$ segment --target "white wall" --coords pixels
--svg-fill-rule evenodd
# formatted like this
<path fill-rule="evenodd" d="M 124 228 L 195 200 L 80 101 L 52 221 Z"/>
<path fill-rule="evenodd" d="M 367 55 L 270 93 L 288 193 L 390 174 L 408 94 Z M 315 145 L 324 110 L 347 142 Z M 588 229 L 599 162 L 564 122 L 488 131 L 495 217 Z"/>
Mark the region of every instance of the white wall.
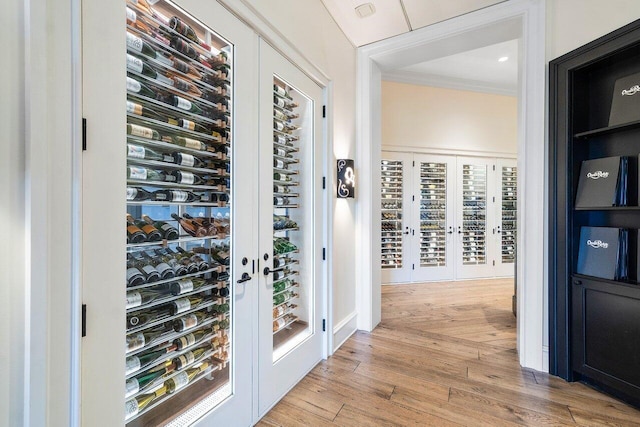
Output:
<path fill-rule="evenodd" d="M 454 152 L 461 150 L 497 153 L 517 153 L 517 101 L 516 97 L 384 81 L 382 85 L 382 139 L 383 149 L 394 148 L 423 148 L 438 149 Z"/>
<path fill-rule="evenodd" d="M 306 59 L 326 74 L 333 84 L 332 112 L 333 132 L 329 137 L 329 142 L 333 147 L 334 158 L 329 159 L 329 174 L 335 174 L 335 158 L 355 158 L 355 96 L 356 54 L 355 47 L 349 42 L 327 11 L 320 0 L 272 0 L 268 1 L 256 0 L 245 0 L 256 12 L 270 22 L 284 38 L 288 39 Z M 336 200 L 333 195 L 336 190 L 329 188 L 333 205 L 334 226 L 329 238 L 333 240 L 329 256 L 333 266 L 333 325 L 341 326 L 355 315 L 355 205 L 353 200 Z M 337 333 L 339 341 L 342 336 Z"/>

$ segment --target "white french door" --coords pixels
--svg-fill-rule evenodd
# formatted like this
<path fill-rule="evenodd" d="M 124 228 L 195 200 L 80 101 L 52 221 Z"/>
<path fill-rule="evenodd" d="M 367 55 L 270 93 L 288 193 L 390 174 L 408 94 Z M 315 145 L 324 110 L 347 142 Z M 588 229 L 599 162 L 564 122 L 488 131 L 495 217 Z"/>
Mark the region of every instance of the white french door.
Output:
<path fill-rule="evenodd" d="M 497 249 L 495 256 L 496 266 L 496 276 L 511 276 L 515 274 L 515 261 L 517 222 L 517 162 L 513 159 L 498 159 L 496 166 L 496 186 L 499 190 L 496 196 L 496 211 L 495 238 L 494 245 Z"/>
<path fill-rule="evenodd" d="M 456 269 L 455 278 L 460 279 L 466 279 L 488 277 L 494 276 L 494 245 L 491 244 L 493 239 L 492 234 L 494 212 L 493 171 L 494 162 L 490 159 L 457 157 L 457 171 L 456 230 Z"/>
<path fill-rule="evenodd" d="M 323 358 L 323 299 L 321 262 L 322 256 L 322 120 L 322 90 L 318 85 L 265 42 L 260 41 L 259 169 L 260 179 L 259 267 L 260 273 L 258 319 L 258 417 L 263 415 L 290 389 Z"/>
<path fill-rule="evenodd" d="M 455 235 L 454 211 L 455 207 L 455 181 L 456 165 L 455 158 L 451 156 L 421 155 L 415 154 L 413 164 L 413 178 L 412 186 L 414 190 L 411 216 L 415 219 L 411 237 L 412 259 L 412 268 L 411 281 L 420 281 L 449 280 L 453 278 L 455 263 L 454 249 Z"/>
<path fill-rule="evenodd" d="M 383 153 L 381 164 L 381 275 L 382 283 L 398 283 L 411 281 L 411 275 L 414 261 L 411 256 L 412 233 L 418 233 L 412 229 L 413 201 L 411 191 L 407 191 L 406 183 L 412 180 L 412 155 L 404 153 Z"/>

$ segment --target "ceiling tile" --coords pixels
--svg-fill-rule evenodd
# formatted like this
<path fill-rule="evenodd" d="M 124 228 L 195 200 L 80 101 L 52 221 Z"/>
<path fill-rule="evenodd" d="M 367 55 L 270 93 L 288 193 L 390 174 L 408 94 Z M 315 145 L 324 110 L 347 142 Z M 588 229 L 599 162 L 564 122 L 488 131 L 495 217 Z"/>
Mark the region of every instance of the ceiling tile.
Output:
<path fill-rule="evenodd" d="M 442 21 L 492 5 L 505 0 L 406 0 L 403 1 L 412 29 L 416 29 Z"/>
<path fill-rule="evenodd" d="M 360 46 L 400 34 L 407 32 L 409 28 L 407 23 L 399 0 L 369 0 L 375 6 L 376 12 L 372 15 L 364 18 L 360 18 L 354 9 L 359 5 L 370 2 L 366 0 L 322 0 L 325 6 L 345 34 L 352 42 L 355 46 Z"/>

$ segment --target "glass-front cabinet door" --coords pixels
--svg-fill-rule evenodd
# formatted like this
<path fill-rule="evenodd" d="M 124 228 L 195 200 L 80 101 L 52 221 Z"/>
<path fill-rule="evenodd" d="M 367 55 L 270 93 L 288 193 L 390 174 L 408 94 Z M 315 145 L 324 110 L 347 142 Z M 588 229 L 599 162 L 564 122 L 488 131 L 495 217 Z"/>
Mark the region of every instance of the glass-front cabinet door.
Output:
<path fill-rule="evenodd" d="M 415 194 L 415 203 L 413 203 L 413 217 L 420 220 L 413 222 L 419 224 L 412 236 L 412 248 L 414 248 L 412 281 L 450 280 L 453 276 L 454 268 L 454 258 L 453 253 L 455 228 L 454 217 L 455 204 L 454 199 L 455 180 L 454 180 L 456 164 L 455 157 L 449 156 L 421 155 L 414 155 L 414 163 L 413 186 Z"/>
<path fill-rule="evenodd" d="M 411 218 L 412 194 L 410 184 L 412 173 L 412 155 L 404 153 L 383 152 L 381 163 L 381 204 L 380 208 L 381 220 L 380 224 L 381 250 L 381 279 L 383 284 L 405 282 L 410 281 L 413 265 L 411 257 L 411 240 L 412 228 Z"/>
<path fill-rule="evenodd" d="M 495 275 L 495 270 L 493 266 L 493 211 L 494 202 L 493 181 L 493 163 L 490 159 L 457 157 L 457 172 L 456 243 L 456 279 L 490 277 Z"/>
<path fill-rule="evenodd" d="M 322 346 L 323 342 L 322 323 L 323 303 L 321 266 L 322 252 L 322 108 L 322 91 L 320 87 L 262 40 L 260 46 L 260 133 L 259 137 L 260 211 L 265 213 L 260 215 L 260 273 L 262 277 L 259 288 L 258 379 L 259 384 L 258 408 L 260 417 L 323 357 Z"/>
<path fill-rule="evenodd" d="M 256 244 L 252 211 L 258 208 L 250 190 L 257 179 L 252 158 L 237 159 L 239 154 L 250 150 L 255 137 L 250 114 L 239 119 L 238 110 L 253 112 L 251 90 L 255 86 L 249 60 L 257 51 L 253 34 L 216 2 L 123 0 L 116 2 L 85 2 L 83 7 L 84 85 L 83 115 L 87 118 L 87 150 L 83 156 L 83 299 L 87 306 L 86 336 L 83 340 L 82 413 L 84 425 L 183 426 L 205 421 L 223 425 L 251 425 L 253 415 L 246 407 L 251 398 L 252 345 L 251 264 L 239 261 L 244 257 L 251 258 Z"/>
<path fill-rule="evenodd" d="M 498 249 L 496 256 L 496 276 L 510 276 L 515 274 L 515 268 L 517 232 L 517 162 L 513 159 L 498 159 L 496 167 L 497 176 L 496 177 L 499 190 L 496 200 L 497 218 L 497 223 L 495 228 L 496 238 L 495 244 Z"/>

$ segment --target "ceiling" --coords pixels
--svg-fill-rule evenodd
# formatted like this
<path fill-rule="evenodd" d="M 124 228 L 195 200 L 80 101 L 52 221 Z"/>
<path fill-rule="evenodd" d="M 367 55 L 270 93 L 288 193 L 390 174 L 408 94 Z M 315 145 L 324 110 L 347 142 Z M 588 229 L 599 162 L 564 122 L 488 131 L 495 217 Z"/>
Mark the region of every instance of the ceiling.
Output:
<path fill-rule="evenodd" d="M 325 6 L 348 39 L 357 47 L 402 34 L 496 4 L 507 0 L 322 0 Z M 393 70 L 384 70 L 383 75 L 384 80 L 501 94 L 514 96 L 517 92 L 518 68 L 518 40 L 502 41 L 496 44 L 494 40 L 491 44 L 475 43 L 480 47 Z M 361 18 L 356 10 L 359 6 L 369 13 L 374 12 L 367 16 Z M 504 57 L 509 58 L 501 63 L 497 60 Z"/>

